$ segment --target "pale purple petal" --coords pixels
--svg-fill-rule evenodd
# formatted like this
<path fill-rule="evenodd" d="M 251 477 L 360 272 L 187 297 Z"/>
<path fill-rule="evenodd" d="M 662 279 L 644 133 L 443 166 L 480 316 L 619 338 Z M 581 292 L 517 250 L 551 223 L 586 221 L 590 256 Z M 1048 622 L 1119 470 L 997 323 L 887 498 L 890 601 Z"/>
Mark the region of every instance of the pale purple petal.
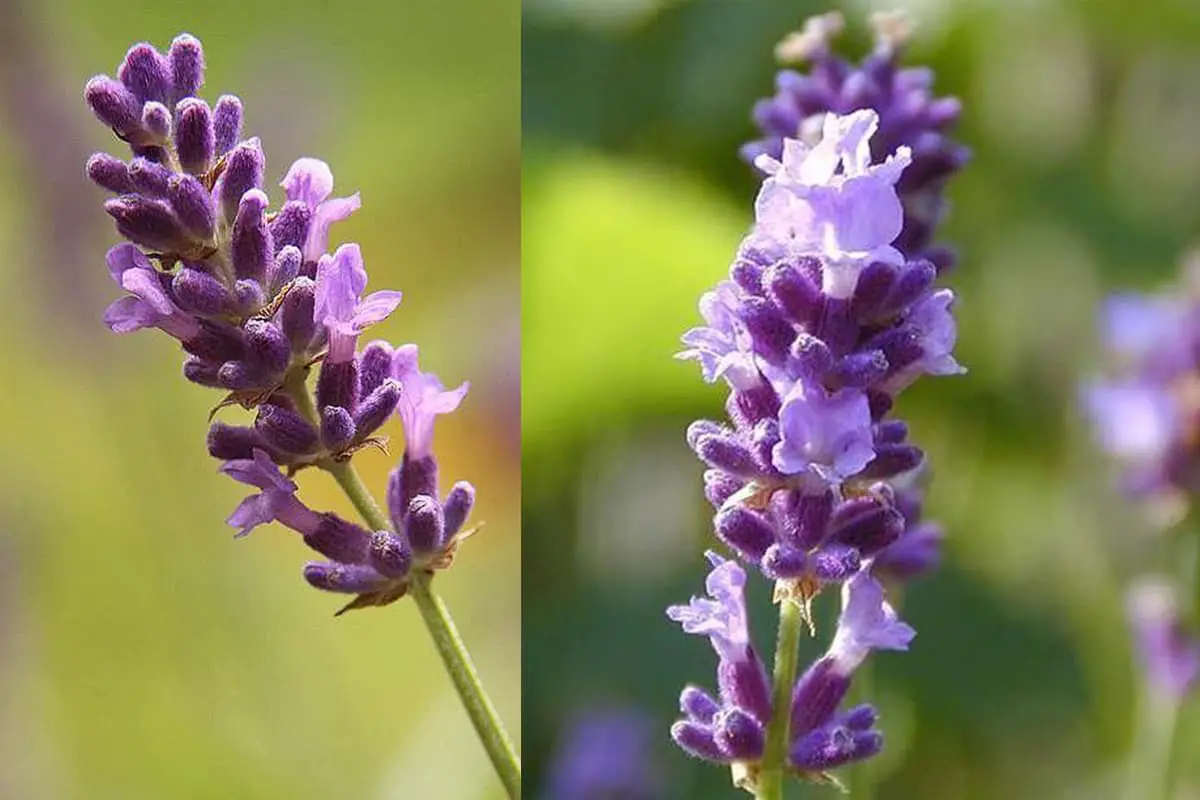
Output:
<path fill-rule="evenodd" d="M 1158 459 L 1165 454 L 1178 433 L 1180 424 L 1178 407 L 1173 396 L 1161 387 L 1149 384 L 1126 383 L 1122 384 L 1095 384 L 1084 389 L 1084 402 L 1093 420 L 1101 445 L 1113 455 L 1137 462 L 1148 462 Z"/>
<path fill-rule="evenodd" d="M 1176 298 L 1133 294 L 1119 294 L 1111 297 L 1105 302 L 1102 311 L 1102 331 L 1106 346 L 1120 357 L 1139 362 L 1173 338 L 1179 337 L 1185 321 L 1186 308 Z"/>
<path fill-rule="evenodd" d="M 799 381 L 785 397 L 780 412 L 781 441 L 774 447 L 773 460 L 775 467 L 786 474 L 796 475 L 811 471 L 827 482 L 835 484 L 859 472 L 875 457 L 868 401 L 863 393 L 852 389 L 842 389 L 829 395 L 824 388 Z"/>
<path fill-rule="evenodd" d="M 393 355 L 392 375 L 401 385 L 400 399 L 397 405 L 397 412 L 401 418 L 406 435 L 406 450 L 411 458 L 421 458 L 431 453 L 435 418 L 439 415 L 455 411 L 470 387 L 466 381 L 455 389 L 447 390 L 435 374 L 421 372 L 417 363 L 418 350 L 415 344 L 398 347 Z"/>
<path fill-rule="evenodd" d="M 328 249 L 329 230 L 333 223 L 344 220 L 361 207 L 360 196 L 357 192 L 348 197 L 328 200 L 316 207 L 304 248 L 304 257 L 306 261 L 317 261 Z"/>
<path fill-rule="evenodd" d="M 1128 598 L 1128 612 L 1139 657 L 1147 680 L 1153 688 L 1174 702 L 1180 702 L 1200 679 L 1200 638 L 1185 630 L 1173 589 L 1165 579 L 1148 578 L 1137 584 L 1130 590 Z"/>
<path fill-rule="evenodd" d="M 158 276 L 153 270 L 145 269 L 129 269 L 122 274 L 120 281 L 122 288 L 143 300 L 150 309 L 161 316 L 169 316 L 177 311 L 176 307 L 166 293 Z"/>
<path fill-rule="evenodd" d="M 323 161 L 313 158 L 306 157 L 295 160 L 280 185 L 285 191 L 288 201 L 303 201 L 313 210 L 332 193 L 334 179 L 330 167 Z"/>
<path fill-rule="evenodd" d="M 402 295 L 401 291 L 382 290 L 370 294 L 359 303 L 352 316 L 351 323 L 354 329 L 360 333 L 372 325 L 384 320 L 397 308 L 401 301 Z"/>
<path fill-rule="evenodd" d="M 885 600 L 883 586 L 871 576 L 868 564 L 842 586 L 842 611 L 829 652 L 839 673 L 845 676 L 857 668 L 873 649 L 906 650 L 916 633 L 910 626 L 899 620 L 894 610 Z"/>
<path fill-rule="evenodd" d="M 141 299 L 131 296 L 125 296 L 113 302 L 107 309 L 103 318 L 104 323 L 115 333 L 121 334 L 130 332 L 140 329 L 155 326 L 161 317 Z"/>
<path fill-rule="evenodd" d="M 122 285 L 122 276 L 126 271 L 134 269 L 153 271 L 153 268 L 148 258 L 137 246 L 130 243 L 123 243 L 113 247 L 106 253 L 106 261 L 112 278 L 118 285 Z"/>
<path fill-rule="evenodd" d="M 323 256 L 318 264 L 314 311 L 314 318 L 318 323 L 328 325 L 333 322 L 349 322 L 354 315 L 361 294 L 367 284 L 367 275 L 359 246 L 352 243 L 341 245 L 332 256 Z"/>
<path fill-rule="evenodd" d="M 693 597 L 688 605 L 674 605 L 667 609 L 667 617 L 682 624 L 684 632 L 707 636 L 722 660 L 741 661 L 750 642 L 744 597 L 745 571 L 734 560 L 726 560 L 710 552 L 707 557 L 715 565 L 705 580 L 709 598 Z"/>

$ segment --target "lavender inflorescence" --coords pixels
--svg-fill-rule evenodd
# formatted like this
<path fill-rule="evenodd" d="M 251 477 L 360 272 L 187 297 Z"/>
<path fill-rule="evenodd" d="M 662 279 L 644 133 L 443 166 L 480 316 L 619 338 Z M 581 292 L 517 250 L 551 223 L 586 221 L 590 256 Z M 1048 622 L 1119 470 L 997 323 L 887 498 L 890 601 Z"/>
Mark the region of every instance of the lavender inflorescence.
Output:
<path fill-rule="evenodd" d="M 886 602 L 882 580 L 909 580 L 937 566 L 942 532 L 938 525 L 920 520 L 922 451 L 908 439 L 908 426 L 891 415 L 896 396 L 920 376 L 963 373 L 952 354 L 956 338 L 952 291 L 934 284 L 949 258 L 929 245 L 944 179 L 965 161 L 965 151 L 941 134 L 957 114 L 957 100 L 929 100 L 929 74 L 896 68 L 897 41 L 885 38 L 857 73 L 827 50 L 830 16 L 806 27 L 807 55 L 814 60 L 813 76 L 783 73 L 780 95 L 758 106 L 755 116 L 770 136 L 743 149 L 765 177 L 755 203 L 756 222 L 736 253 L 727 279 L 702 296 L 699 307 L 706 324 L 684 334 L 681 358 L 699 361 L 706 382 L 726 381 L 728 424 L 702 420 L 688 427 L 687 441 L 707 467 L 704 492 L 715 509 L 714 532 L 738 560 L 709 553 L 708 596 L 667 611 L 688 632 L 709 637 L 719 657 L 717 696 L 691 685 L 681 695 L 682 718 L 671 730 L 676 743 L 693 756 L 735 766 L 740 785 L 754 792 L 773 718 L 789 715 L 786 770 L 809 779 L 832 779 L 827 770 L 870 757 L 883 747 L 872 705 L 841 710 L 854 673 L 873 649 L 905 650 L 914 633 Z M 747 577 L 741 560 L 775 583 L 776 601 L 800 604 L 812 626 L 811 601 L 826 586 L 841 586 L 842 613 L 829 649 L 794 684 L 790 709 L 774 709 L 768 673 L 751 642 L 742 591 Z"/>
<path fill-rule="evenodd" d="M 212 422 L 206 444 L 225 474 L 258 490 L 242 502 L 227 521 L 243 535 L 259 525 L 276 520 L 302 535 L 306 544 L 329 560 L 309 562 L 303 576 L 316 588 L 357 595 L 347 608 L 385 604 L 403 596 L 414 571 L 430 572 L 448 566 L 467 531 L 464 526 L 474 502 L 474 488 L 460 481 L 442 498 L 432 443 L 434 417 L 455 410 L 468 389 L 466 383 L 451 391 L 417 365 L 417 346 L 374 341 L 359 350 L 358 337 L 398 307 L 400 292 L 384 290 L 364 295 L 368 277 L 359 246 L 348 242 L 329 254 L 330 227 L 360 208 L 359 196 L 333 197 L 333 174 L 326 163 L 309 157 L 297 160 L 280 181 L 286 200 L 273 212 L 265 190 L 266 158 L 258 138 L 243 138 L 243 107 L 239 98 L 223 94 L 212 107 L 197 95 L 204 82 L 204 55 L 199 40 L 183 33 L 164 54 L 145 42 L 130 47 L 114 78 L 102 75 L 89 80 L 84 96 L 94 115 L 132 148 L 129 161 L 100 152 L 88 159 L 87 175 L 114 196 L 104 204 L 124 241 L 107 252 L 112 279 L 128 294 L 110 305 L 104 321 L 117 334 L 154 327 L 177 339 L 187 355 L 182 370 L 187 381 L 227 392 L 217 409 L 235 403 L 256 411 L 252 426 Z M 314 466 L 334 471 L 363 447 L 384 445 L 376 433 L 392 414 L 400 415 L 406 435 L 403 461 L 391 474 L 388 487 L 390 529 L 371 531 L 334 514 L 312 510 L 296 496 L 295 471 Z M 305 379 L 319 362 L 314 402 Z"/>

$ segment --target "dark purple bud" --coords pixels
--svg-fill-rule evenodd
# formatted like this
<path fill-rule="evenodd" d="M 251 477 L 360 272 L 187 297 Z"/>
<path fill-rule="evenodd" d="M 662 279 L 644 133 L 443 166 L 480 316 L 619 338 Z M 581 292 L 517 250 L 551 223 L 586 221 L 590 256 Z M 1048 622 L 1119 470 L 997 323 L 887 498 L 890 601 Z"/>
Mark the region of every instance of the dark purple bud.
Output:
<path fill-rule="evenodd" d="M 259 282 L 253 279 L 240 279 L 235 281 L 234 288 L 238 308 L 247 314 L 257 313 L 265 304 L 266 300 L 264 292 Z"/>
<path fill-rule="evenodd" d="M 829 721 L 844 698 L 850 686 L 850 677 L 839 673 L 834 667 L 833 657 L 825 656 L 814 663 L 799 679 L 793 692 L 790 715 L 790 733 L 794 741 Z"/>
<path fill-rule="evenodd" d="M 860 474 L 860 478 L 877 479 L 885 479 L 909 472 L 919 467 L 923 460 L 923 452 L 917 447 L 905 444 L 884 444 L 875 446 L 876 456 Z"/>
<path fill-rule="evenodd" d="M 321 562 L 309 562 L 304 569 L 304 577 L 308 583 L 316 588 L 328 591 L 352 594 L 360 594 L 372 592 L 384 588 L 389 580 L 368 566 L 359 564 L 348 564 Z"/>
<path fill-rule="evenodd" d="M 259 407 L 255 424 L 255 428 L 266 442 L 272 447 L 282 452 L 297 455 L 309 455 L 316 451 L 318 443 L 318 433 L 307 420 L 295 411 L 271 404 L 264 404 Z"/>
<path fill-rule="evenodd" d="M 185 379 L 202 386 L 213 388 L 220 388 L 219 371 L 221 364 L 205 360 L 195 356 L 191 356 L 184 362 L 183 371 Z M 247 454 L 246 459 L 252 456 Z"/>
<path fill-rule="evenodd" d="M 900 538 L 880 553 L 875 559 L 873 571 L 882 574 L 888 574 L 903 580 L 908 580 L 933 570 L 941 561 L 941 544 L 944 534 L 942 528 L 934 523 L 921 523 L 909 527 Z"/>
<path fill-rule="evenodd" d="M 263 384 L 266 378 L 261 369 L 252 367 L 244 361 L 238 360 L 232 360 L 224 363 L 218 373 L 218 377 L 223 387 L 235 391 L 264 388 Z"/>
<path fill-rule="evenodd" d="M 227 313 L 232 309 L 233 299 L 224 284 L 208 273 L 189 267 L 183 267 L 173 276 L 172 287 L 177 304 L 185 311 L 205 315 L 219 315 Z"/>
<path fill-rule="evenodd" d="M 180 165 L 186 171 L 194 175 L 205 174 L 213 164 L 215 147 L 212 114 L 206 102 L 196 98 L 190 98 L 178 104 L 176 119 L 175 144 Z"/>
<path fill-rule="evenodd" d="M 207 446 L 209 454 L 215 458 L 223 460 L 253 459 L 253 449 L 260 449 L 270 452 L 269 448 L 258 431 L 251 427 L 230 425 L 217 421 L 210 426 L 207 436 Z"/>
<path fill-rule="evenodd" d="M 411 569 L 413 558 L 412 549 L 406 539 L 390 531 L 377 531 L 371 535 L 369 546 L 369 563 L 378 572 L 391 579 L 403 578 Z"/>
<path fill-rule="evenodd" d="M 810 280 L 805 274 L 785 262 L 767 269 L 764 280 L 768 296 L 791 322 L 804 326 L 811 326 L 820 313 L 821 303 L 820 285 Z"/>
<path fill-rule="evenodd" d="M 274 250 L 269 229 L 265 217 L 265 211 L 270 201 L 262 190 L 252 189 L 242 196 L 233 226 L 231 243 L 232 263 L 237 277 L 259 280 L 265 275 L 268 265 L 272 262 Z"/>
<path fill-rule="evenodd" d="M 262 188 L 265 168 L 265 159 L 258 138 L 253 138 L 238 145 L 228 153 L 225 169 L 217 183 L 214 193 L 226 221 L 232 223 L 236 216 L 243 195 L 250 190 Z"/>
<path fill-rule="evenodd" d="M 868 401 L 871 418 L 878 421 L 892 409 L 894 402 L 892 396 L 885 392 L 871 389 L 867 389 L 866 393 Z"/>
<path fill-rule="evenodd" d="M 721 433 L 702 435 L 694 442 L 693 447 L 699 458 L 713 468 L 719 469 L 740 477 L 754 477 L 762 471 L 751 450 L 736 440 L 731 431 L 722 431 Z M 689 441 L 692 437 L 689 428 Z"/>
<path fill-rule="evenodd" d="M 687 686 L 682 692 L 680 698 L 680 709 L 690 720 L 704 724 L 711 724 L 714 717 L 720 710 L 720 705 L 704 690 L 695 686 Z"/>
<path fill-rule="evenodd" d="M 301 249 L 305 243 L 312 218 L 312 212 L 307 203 L 298 200 L 285 203 L 279 212 L 270 223 L 270 232 L 276 248 L 280 249 L 289 246 Z"/>
<path fill-rule="evenodd" d="M 417 495 L 410 501 L 405 519 L 404 530 L 415 552 L 426 554 L 438 552 L 444 544 L 444 519 L 440 505 L 434 497 L 427 495 Z"/>
<path fill-rule="evenodd" d="M 432 456 L 418 459 L 411 459 L 406 452 L 400 466 L 390 472 L 387 488 L 387 501 L 393 524 L 397 530 L 403 530 L 404 524 L 403 516 L 412 498 L 420 495 L 437 496 L 438 470 L 436 459 Z"/>
<path fill-rule="evenodd" d="M 265 373 L 281 373 L 286 370 L 290 362 L 290 343 L 281 329 L 272 322 L 259 319 L 251 319 L 244 324 L 247 362 L 259 366 Z"/>
<path fill-rule="evenodd" d="M 762 725 L 746 712 L 736 707 L 724 709 L 716 715 L 713 721 L 714 740 L 723 753 L 733 760 L 753 761 L 762 757 L 765 744 L 765 737 Z"/>
<path fill-rule="evenodd" d="M 388 379 L 378 388 L 362 399 L 354 413 L 355 422 L 358 436 L 365 437 L 370 435 L 383 425 L 395 410 L 400 398 L 400 384 L 394 380 Z"/>
<path fill-rule="evenodd" d="M 393 349 L 387 341 L 375 340 L 366 345 L 359 357 L 359 368 L 360 396 L 366 396 L 383 384 L 384 380 L 390 376 Z"/>
<path fill-rule="evenodd" d="M 705 496 L 715 508 L 720 508 L 731 497 L 744 487 L 745 481 L 738 480 L 721 470 L 709 469 L 704 474 Z"/>
<path fill-rule="evenodd" d="M 215 229 L 215 213 L 208 190 L 194 176 L 175 174 L 168 181 L 167 196 L 175 213 L 184 227 L 202 241 L 212 241 Z"/>
<path fill-rule="evenodd" d="M 855 731 L 839 725 L 830 725 L 812 731 L 794 743 L 789 752 L 790 761 L 800 769 L 813 772 L 822 772 L 876 755 L 882 748 L 882 735 L 876 731 Z"/>
<path fill-rule="evenodd" d="M 128 167 L 128 175 L 137 193 L 153 197 L 165 197 L 168 193 L 168 186 L 173 173 L 162 165 L 143 158 L 133 158 Z"/>
<path fill-rule="evenodd" d="M 671 728 L 671 735 L 676 744 L 691 756 L 718 763 L 725 763 L 729 760 L 714 741 L 714 733 L 711 727 L 690 721 L 676 721 Z"/>
<path fill-rule="evenodd" d="M 166 142 L 171 136 L 171 114 L 167 107 L 161 103 L 155 102 L 149 102 L 142 108 L 142 126 L 149 135 L 161 143 Z"/>
<path fill-rule="evenodd" d="M 241 329 L 227 325 L 215 324 L 204 320 L 200 320 L 201 330 L 199 334 L 184 343 L 184 349 L 191 354 L 212 362 L 222 362 L 241 359 L 244 354 L 244 345 Z"/>
<path fill-rule="evenodd" d="M 863 389 L 881 380 L 887 374 L 889 367 L 887 359 L 882 351 L 874 349 L 851 354 L 840 359 L 829 376 L 834 388 L 848 387 L 858 389 Z"/>
<path fill-rule="evenodd" d="M 758 562 L 764 555 L 766 551 L 775 541 L 775 533 L 769 523 L 758 513 L 740 506 L 734 506 L 720 510 L 715 518 L 714 523 L 717 535 L 738 553 L 751 562 Z"/>
<path fill-rule="evenodd" d="M 791 345 L 790 354 L 796 361 L 796 367 L 801 376 L 818 383 L 823 382 L 825 375 L 834 367 L 834 357 L 829 348 L 821 339 L 806 333 L 799 333 Z"/>
<path fill-rule="evenodd" d="M 189 34 L 183 33 L 173 40 L 168 52 L 168 59 L 171 67 L 172 89 L 172 99 L 177 101 L 185 97 L 194 96 L 204 84 L 204 59 L 200 41 Z"/>
<path fill-rule="evenodd" d="M 889 420 L 875 425 L 875 440 L 876 444 L 896 444 L 904 442 L 908 434 L 908 427 L 906 423 L 900 420 Z"/>
<path fill-rule="evenodd" d="M 778 420 L 774 419 L 761 420 L 755 425 L 751 435 L 750 449 L 754 456 L 761 472 L 773 475 L 779 475 L 773 464 L 772 457 L 773 450 L 781 440 L 781 434 Z"/>
<path fill-rule="evenodd" d="M 468 517 L 473 507 L 475 500 L 475 488 L 467 481 L 458 481 L 452 488 L 446 498 L 443 508 L 445 535 L 448 538 L 458 533 Z"/>
<path fill-rule="evenodd" d="M 213 112 L 213 125 L 214 129 L 216 153 L 222 155 L 230 151 L 241 138 L 242 122 L 242 105 L 240 99 L 231 95 L 222 95 L 218 100 Z"/>
<path fill-rule="evenodd" d="M 141 133 L 141 117 L 142 103 L 120 82 L 108 76 L 98 75 L 89 80 L 85 88 L 85 99 L 95 116 L 103 123 L 121 135 L 134 140 L 134 133 Z"/>
<path fill-rule="evenodd" d="M 840 722 L 846 727 L 852 730 L 861 731 L 871 730 L 878 720 L 878 712 L 871 704 L 862 704 L 853 708 L 841 715 Z"/>
<path fill-rule="evenodd" d="M 775 543 L 768 548 L 761 560 L 760 565 L 764 573 L 773 580 L 784 580 L 800 578 L 805 574 L 808 568 L 808 557 L 805 552 L 786 544 Z"/>
<path fill-rule="evenodd" d="M 125 195 L 105 202 L 105 211 L 116 220 L 118 232 L 128 239 L 151 250 L 163 252 L 176 252 L 187 248 L 188 240 L 179 221 L 165 203 L 133 195 Z"/>
<path fill-rule="evenodd" d="M 763 282 L 764 274 L 764 266 L 744 259 L 739 259 L 732 265 L 730 273 L 732 278 L 748 295 L 762 297 L 764 288 Z"/>
<path fill-rule="evenodd" d="M 105 153 L 95 153 L 87 162 L 86 171 L 89 178 L 103 189 L 118 194 L 133 193 L 133 185 L 128 174 L 128 167 L 123 161 Z"/>
<path fill-rule="evenodd" d="M 939 275 L 943 274 L 954 267 L 957 261 L 957 253 L 952 248 L 941 246 L 934 246 L 928 248 L 923 251 L 924 258 L 933 264 Z"/>
<path fill-rule="evenodd" d="M 835 512 L 832 536 L 840 543 L 853 547 L 864 557 L 868 557 L 886 547 L 898 539 L 904 531 L 905 522 L 903 515 L 896 509 L 878 502 L 871 509 L 863 509 L 853 516 L 843 517 Z"/>
<path fill-rule="evenodd" d="M 866 72 L 856 71 L 849 74 L 841 90 L 841 98 L 845 108 L 850 109 L 859 109 L 871 107 L 881 102 L 882 97 L 880 88 Z"/>
<path fill-rule="evenodd" d="M 889 364 L 888 375 L 896 374 L 924 356 L 923 338 L 920 331 L 910 325 L 897 328 L 892 328 L 875 337 L 872 341 L 871 346 L 877 348 L 883 352 Z"/>
<path fill-rule="evenodd" d="M 362 564 L 367 562 L 370 535 L 366 530 L 331 513 L 320 514 L 320 521 L 315 530 L 304 537 L 307 545 L 314 550 L 335 561 L 347 564 Z"/>
<path fill-rule="evenodd" d="M 740 316 L 751 336 L 755 352 L 772 363 L 781 364 L 785 361 L 791 345 L 796 336 L 796 331 L 771 301 L 751 296 L 743 301 Z"/>
<path fill-rule="evenodd" d="M 118 70 L 118 78 L 140 102 L 155 101 L 163 103 L 170 99 L 171 87 L 170 64 L 151 44 L 139 43 L 130 48 Z"/>
<path fill-rule="evenodd" d="M 747 710 L 760 719 L 765 720 L 770 719 L 771 709 L 771 688 L 766 670 L 752 647 L 748 645 L 741 657 L 733 660 L 722 658 L 718 665 L 717 675 L 720 694 L 723 704 L 737 706 Z"/>
<path fill-rule="evenodd" d="M 886 262 L 872 262 L 863 269 L 858 278 L 851 305 L 854 316 L 859 319 L 870 320 L 878 316 L 894 286 L 899 276 L 898 268 Z"/>
<path fill-rule="evenodd" d="M 830 490 L 819 494 L 807 494 L 797 490 L 776 492 L 772 499 L 771 505 L 773 514 L 778 523 L 779 535 L 780 540 L 796 549 L 805 551 L 815 548 L 825 540 L 834 503 L 834 494 Z"/>
<path fill-rule="evenodd" d="M 327 360 L 322 363 L 318 378 L 316 391 L 318 408 L 334 405 L 349 409 L 355 409 L 357 405 L 357 394 L 358 384 L 357 365 L 355 361 L 333 362 Z"/>
<path fill-rule="evenodd" d="M 285 286 L 293 280 L 298 277 L 302 261 L 302 255 L 299 248 L 288 246 L 279 250 L 267 272 L 267 284 L 273 296 Z"/>
<path fill-rule="evenodd" d="M 288 338 L 294 351 L 301 352 L 308 349 L 318 329 L 314 320 L 315 285 L 311 279 L 301 277 L 295 280 L 282 303 L 279 314 L 281 326 Z"/>
<path fill-rule="evenodd" d="M 325 447 L 332 452 L 338 452 L 344 449 L 353 441 L 356 432 L 354 420 L 347 410 L 339 406 L 327 406 L 321 410 L 321 440 Z"/>
<path fill-rule="evenodd" d="M 760 420 L 776 416 L 780 409 L 779 397 L 771 386 L 764 383 L 762 386 L 748 390 L 732 391 L 725 405 L 726 410 L 732 422 L 739 428 L 751 428 Z"/>
<path fill-rule="evenodd" d="M 861 566 L 861 555 L 855 548 L 839 543 L 830 543 L 824 545 L 810 555 L 810 564 L 812 573 L 820 582 L 838 582 L 846 580 L 857 572 Z"/>
<path fill-rule="evenodd" d="M 889 313 L 895 313 L 905 308 L 917 300 L 930 287 L 937 276 L 937 271 L 933 264 L 926 261 L 915 261 L 906 264 L 892 291 L 888 295 L 885 304 L 885 310 Z"/>

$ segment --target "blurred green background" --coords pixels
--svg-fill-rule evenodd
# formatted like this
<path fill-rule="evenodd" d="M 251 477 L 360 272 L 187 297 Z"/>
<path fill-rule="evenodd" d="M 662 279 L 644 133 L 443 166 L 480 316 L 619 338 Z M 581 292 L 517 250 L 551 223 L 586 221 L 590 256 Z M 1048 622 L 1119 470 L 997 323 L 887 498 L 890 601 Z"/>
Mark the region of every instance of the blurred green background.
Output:
<path fill-rule="evenodd" d="M 1126 577 L 1143 565 L 1146 526 L 1113 490 L 1113 469 L 1096 451 L 1076 408 L 1077 383 L 1093 372 L 1097 354 L 1095 304 L 1113 286 L 1147 288 L 1172 278 L 1200 223 L 1200 10 L 1196 3 L 927 1 L 907 7 L 918 29 L 905 61 L 937 68 L 937 93 L 958 95 L 966 106 L 958 137 L 975 150 L 974 162 L 950 185 L 951 213 L 940 239 L 958 246 L 963 259 L 947 281 L 959 292 L 959 357 L 969 375 L 921 381 L 898 404 L 933 467 L 927 515 L 944 523 L 948 534 L 944 568 L 905 593 L 902 613 L 919 631 L 911 652 L 875 658 L 873 698 L 882 710 L 887 749 L 872 766 L 880 798 L 1106 798 L 1123 791 L 1124 760 L 1132 743 L 1135 685 L 1121 592 Z M 722 277 L 751 216 L 756 181 L 734 151 L 756 133 L 748 117 L 753 101 L 772 93 L 774 43 L 831 3 L 716 0 L 526 0 L 523 22 L 523 461 L 525 716 L 529 785 L 541 783 L 574 709 L 598 705 L 638 705 L 658 719 L 660 748 L 651 755 L 675 798 L 735 797 L 726 772 L 685 758 L 667 739 L 679 691 L 687 681 L 713 685 L 716 659 L 706 641 L 683 635 L 662 610 L 702 590 L 710 511 L 701 494 L 701 467 L 683 441 L 690 420 L 721 417 L 724 388 L 703 385 L 695 364 L 672 361 L 680 333 L 698 323 L 697 297 Z M 1179 740 L 1183 797 L 1199 797 L 1200 714 L 1194 703 L 1185 710 Z M 869 49 L 866 2 L 840 5 L 850 23 L 839 49 L 856 59 Z M 760 653 L 773 653 L 774 618 L 764 581 L 756 581 L 752 616 Z M 835 797 L 833 790 L 795 786 L 789 797 Z"/>
<path fill-rule="evenodd" d="M 275 524 L 235 542 L 223 520 L 247 491 L 219 474 L 204 449 L 205 418 L 218 396 L 181 380 L 182 355 L 168 338 L 149 331 L 118 339 L 100 323 L 105 306 L 120 294 L 105 272 L 104 251 L 118 239 L 101 207 L 105 194 L 84 180 L 83 163 L 91 151 L 127 152 L 83 106 L 83 84 L 93 73 L 112 73 L 130 43 L 147 39 L 163 49 L 180 30 L 202 38 L 209 65 L 205 97 L 236 93 L 247 103 L 246 131 L 264 139 L 270 195 L 294 158 L 313 154 L 332 164 L 339 195 L 361 190 L 364 208 L 334 229 L 332 241 L 360 241 L 374 288 L 403 288 L 404 304 L 374 336 L 421 345 L 422 365 L 453 385 L 469 379 L 473 386 L 460 411 L 437 424 L 444 482 L 469 478 L 479 490 L 476 518 L 487 524 L 438 583 L 510 731 L 520 733 L 519 332 L 519 11 L 516 1 L 467 0 L 451 15 L 435 0 L 330 4 L 312 0 L 149 4 L 58 0 L 0 0 L 0 374 L 2 378 L 0 465 L 0 797 L 7 798 L 497 798 L 503 795 L 411 603 L 332 617 L 344 598 L 311 590 L 299 574 L 309 552 L 293 533 Z M 326 475 L 301 474 L 302 495 L 315 507 L 353 513 Z M 369 450 L 356 458 L 368 484 L 381 496 L 393 457 Z M 385 430 L 398 445 L 401 429 L 395 420 Z"/>

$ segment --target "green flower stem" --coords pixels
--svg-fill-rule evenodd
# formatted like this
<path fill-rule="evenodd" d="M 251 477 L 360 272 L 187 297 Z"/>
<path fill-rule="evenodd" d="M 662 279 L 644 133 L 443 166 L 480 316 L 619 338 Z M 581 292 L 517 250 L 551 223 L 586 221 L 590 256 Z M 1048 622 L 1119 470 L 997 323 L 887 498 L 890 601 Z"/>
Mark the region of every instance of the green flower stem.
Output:
<path fill-rule="evenodd" d="M 1143 676 L 1142 687 L 1138 701 L 1136 728 L 1126 796 L 1130 800 L 1171 800 L 1174 796 L 1172 789 L 1172 760 L 1177 719 L 1177 704 L 1173 699 L 1158 691 Z"/>
<path fill-rule="evenodd" d="M 494 767 L 510 798 L 517 800 L 521 795 L 521 765 L 514 747 L 481 683 L 468 652 L 444 603 L 430 586 L 431 575 L 415 573 L 408 592 L 416 604 L 463 705 Z M 333 476 L 369 527 L 373 530 L 388 530 L 390 526 L 388 519 L 350 462 L 325 459 L 317 465 Z M 317 415 L 302 372 L 289 378 L 286 389 L 296 403 L 298 412 L 316 424 Z"/>
<path fill-rule="evenodd" d="M 799 642 L 802 629 L 805 623 L 801 607 L 793 600 L 785 598 L 780 601 L 780 614 L 773 676 L 772 717 L 768 725 L 766 745 L 757 780 L 757 796 L 759 800 L 783 800 L 790 724 L 791 698 L 797 668 Z"/>

